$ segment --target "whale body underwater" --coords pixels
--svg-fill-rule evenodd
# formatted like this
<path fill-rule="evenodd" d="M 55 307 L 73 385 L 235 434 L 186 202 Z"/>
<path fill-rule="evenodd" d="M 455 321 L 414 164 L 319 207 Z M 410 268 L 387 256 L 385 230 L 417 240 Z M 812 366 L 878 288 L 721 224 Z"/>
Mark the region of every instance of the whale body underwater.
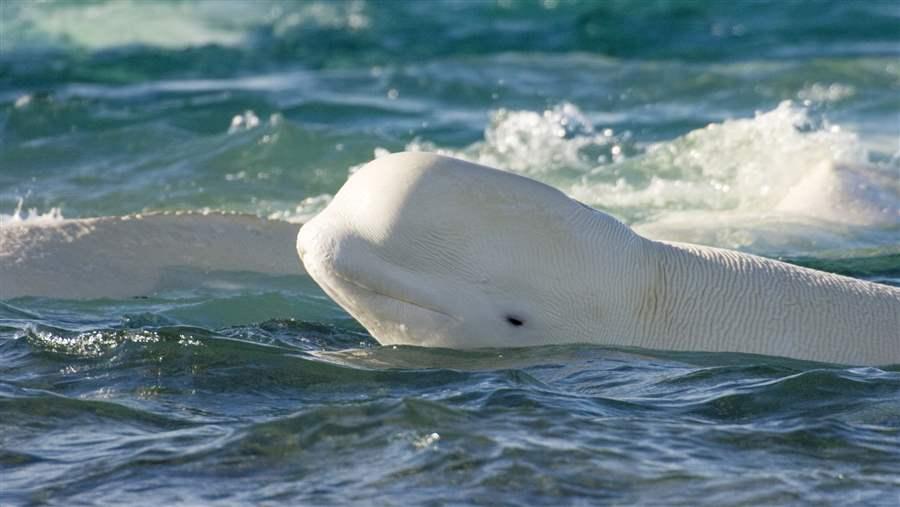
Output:
<path fill-rule="evenodd" d="M 353 173 L 328 206 L 297 231 L 297 225 L 243 215 L 215 214 L 163 214 L 11 224 L 0 227 L 0 299 L 33 296 L 64 298 L 128 297 L 148 294 L 164 286 L 166 270 L 181 266 L 207 271 L 240 270 L 282 275 L 301 274 L 297 253 L 306 272 L 332 299 L 358 321 L 381 343 L 455 348 L 528 346 L 569 343 L 587 343 L 658 350 L 749 353 L 845 364 L 880 365 L 900 363 L 900 289 L 805 268 L 731 250 L 647 239 L 611 216 L 572 199 L 553 187 L 519 175 L 429 153 L 398 153 L 376 159 Z"/>

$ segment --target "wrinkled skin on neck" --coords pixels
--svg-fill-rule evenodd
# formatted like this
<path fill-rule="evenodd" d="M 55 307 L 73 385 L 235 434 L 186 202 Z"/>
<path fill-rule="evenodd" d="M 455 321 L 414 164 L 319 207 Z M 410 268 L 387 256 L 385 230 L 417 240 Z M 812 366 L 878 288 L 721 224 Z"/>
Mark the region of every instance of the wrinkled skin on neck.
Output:
<path fill-rule="evenodd" d="M 656 257 L 662 267 L 659 278 L 654 284 L 651 318 L 643 335 L 645 342 L 637 345 L 666 349 L 745 352 L 837 363 L 875 365 L 900 364 L 900 289 L 800 267 L 734 251 L 677 243 L 657 243 Z"/>
<path fill-rule="evenodd" d="M 615 219 L 572 200 L 555 189 L 523 177 L 445 157 L 421 153 L 400 153 L 372 161 L 353 175 L 323 212 L 302 227 L 296 246 L 309 275 L 383 344 L 406 344 L 460 348 L 584 342 L 657 349 L 743 352 L 858 364 L 900 363 L 900 290 L 807 269 L 736 252 L 693 245 L 660 243 L 643 238 Z"/>

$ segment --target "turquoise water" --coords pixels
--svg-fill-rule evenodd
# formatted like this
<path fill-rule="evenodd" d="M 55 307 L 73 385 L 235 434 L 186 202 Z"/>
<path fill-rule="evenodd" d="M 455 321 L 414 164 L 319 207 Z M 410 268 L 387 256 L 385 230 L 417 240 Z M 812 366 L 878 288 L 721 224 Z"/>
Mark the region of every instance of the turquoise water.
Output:
<path fill-rule="evenodd" d="M 324 206 L 354 168 L 380 154 L 406 149 L 438 151 L 528 175 L 619 217 L 647 236 L 734 248 L 900 287 L 900 6 L 894 1 L 845 2 L 525 1 L 336 2 L 328 1 L 1 1 L 0 13 L 0 227 L 87 217 L 178 210 L 236 211 L 299 224 Z M 298 270 L 295 277 L 226 272 L 222 281 L 162 290 L 142 298 L 77 301 L 30 297 L 0 302 L 0 505 L 212 504 L 440 505 L 759 504 L 895 505 L 900 497 L 900 367 L 860 368 L 754 356 L 613 349 L 587 345 L 466 351 L 380 346 Z"/>

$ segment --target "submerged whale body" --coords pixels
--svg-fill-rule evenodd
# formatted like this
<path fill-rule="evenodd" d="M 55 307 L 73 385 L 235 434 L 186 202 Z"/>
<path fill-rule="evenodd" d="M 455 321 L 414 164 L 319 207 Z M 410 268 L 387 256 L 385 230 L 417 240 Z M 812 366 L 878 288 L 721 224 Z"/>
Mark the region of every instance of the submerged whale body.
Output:
<path fill-rule="evenodd" d="M 62 219 L 44 223 L 14 223 L 0 227 L 0 300 L 28 296 L 73 299 L 122 298 L 145 295 L 164 288 L 173 269 L 187 268 L 200 272 L 229 271 L 249 271 L 278 275 L 303 274 L 292 248 L 297 225 L 245 215 L 214 213 L 162 213 L 156 214 L 80 219 Z"/>
<path fill-rule="evenodd" d="M 644 238 L 610 216 L 572 200 L 554 188 L 520 176 L 442 156 L 420 153 L 400 153 L 377 159 L 354 173 L 325 210 L 301 228 L 296 248 L 309 275 L 383 344 L 407 344 L 458 348 L 493 346 L 501 347 L 580 342 L 670 350 L 752 353 L 849 364 L 900 364 L 900 289 L 804 268 L 738 252 L 688 244 L 661 242 Z"/>

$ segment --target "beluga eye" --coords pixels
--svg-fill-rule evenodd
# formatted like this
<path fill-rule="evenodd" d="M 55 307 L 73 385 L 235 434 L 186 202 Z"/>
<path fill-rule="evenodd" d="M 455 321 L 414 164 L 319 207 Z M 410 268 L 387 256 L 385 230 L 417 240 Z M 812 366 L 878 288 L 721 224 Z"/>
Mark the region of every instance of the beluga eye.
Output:
<path fill-rule="evenodd" d="M 515 316 L 509 315 L 506 316 L 506 321 L 513 326 L 518 327 L 522 326 L 525 322 L 523 320 Z"/>

